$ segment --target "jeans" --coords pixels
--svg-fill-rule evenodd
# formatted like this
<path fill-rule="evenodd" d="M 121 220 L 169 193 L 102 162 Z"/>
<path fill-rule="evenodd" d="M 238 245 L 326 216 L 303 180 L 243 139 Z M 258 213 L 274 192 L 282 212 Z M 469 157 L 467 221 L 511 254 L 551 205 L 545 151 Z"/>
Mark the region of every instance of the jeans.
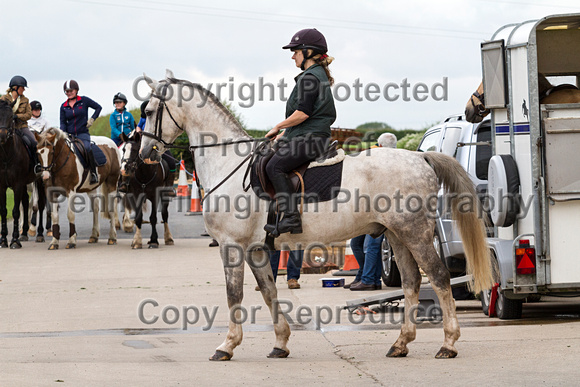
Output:
<path fill-rule="evenodd" d="M 289 252 L 289 257 L 287 267 L 287 280 L 294 279 L 298 280 L 300 277 L 300 271 L 302 266 L 303 260 L 303 250 L 294 250 Z M 279 249 L 275 251 L 270 253 L 270 262 L 273 274 L 274 282 L 276 282 L 277 274 L 279 265 L 280 255 L 281 253 Z"/>
<path fill-rule="evenodd" d="M 361 281 L 365 284 L 370 285 L 381 285 L 382 261 L 381 247 L 384 236 L 384 234 L 377 238 L 373 238 L 369 235 L 361 235 L 354 238 L 352 238 L 350 243 L 351 249 L 360 267 L 354 281 Z"/>

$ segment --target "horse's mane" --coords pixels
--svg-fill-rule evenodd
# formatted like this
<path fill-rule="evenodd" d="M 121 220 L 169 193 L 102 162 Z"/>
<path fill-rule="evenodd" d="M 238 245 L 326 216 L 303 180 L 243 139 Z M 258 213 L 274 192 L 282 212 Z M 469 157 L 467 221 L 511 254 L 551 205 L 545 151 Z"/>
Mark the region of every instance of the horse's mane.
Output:
<path fill-rule="evenodd" d="M 3 109 L 12 109 L 10 102 L 7 101 L 3 99 L 1 100 L 0 101 L 0 110 Z"/>
<path fill-rule="evenodd" d="M 68 138 L 66 134 L 61 130 L 60 129 L 55 127 L 52 127 L 42 133 L 41 136 L 45 136 L 48 134 L 55 134 L 55 140 L 60 140 Z"/>
<path fill-rule="evenodd" d="M 208 95 L 208 101 L 210 101 L 216 106 L 217 106 L 224 119 L 232 125 L 235 130 L 239 132 L 240 135 L 245 136 L 249 136 L 240 123 L 227 107 L 225 107 L 219 99 L 215 95 L 215 94 L 205 88 L 201 85 L 197 83 L 193 83 L 189 81 L 175 78 L 167 78 L 160 82 L 166 82 L 169 84 L 178 84 L 191 86 L 195 88 L 201 95 Z"/>

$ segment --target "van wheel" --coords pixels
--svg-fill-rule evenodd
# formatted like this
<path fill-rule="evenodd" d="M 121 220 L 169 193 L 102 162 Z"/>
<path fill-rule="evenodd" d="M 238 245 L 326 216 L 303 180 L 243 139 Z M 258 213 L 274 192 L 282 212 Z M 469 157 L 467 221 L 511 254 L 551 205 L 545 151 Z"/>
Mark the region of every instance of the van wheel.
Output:
<path fill-rule="evenodd" d="M 498 292 L 495 307 L 496 314 L 498 318 L 503 320 L 510 319 L 520 319 L 522 315 L 522 310 L 523 300 L 519 299 L 514 300 L 506 297 L 499 289 Z M 480 293 L 481 302 L 483 313 L 489 317 L 489 304 L 491 296 L 491 290 L 485 290 Z M 499 272 L 499 266 L 494 255 L 492 258 L 492 274 L 494 283 L 501 283 L 501 280 Z"/>
<path fill-rule="evenodd" d="M 386 287 L 397 287 L 401 286 L 401 279 L 399 270 L 395 261 L 394 253 L 386 237 L 383 240 L 381 247 L 382 261 L 383 266 L 382 275 L 382 280 Z"/>

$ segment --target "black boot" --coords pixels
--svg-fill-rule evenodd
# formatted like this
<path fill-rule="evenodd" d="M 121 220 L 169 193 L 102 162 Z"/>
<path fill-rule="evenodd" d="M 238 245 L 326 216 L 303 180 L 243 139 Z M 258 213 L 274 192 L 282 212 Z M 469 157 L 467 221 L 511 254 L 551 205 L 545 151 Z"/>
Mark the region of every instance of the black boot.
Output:
<path fill-rule="evenodd" d="M 87 155 L 88 153 L 88 162 L 90 178 L 90 184 L 93 185 L 98 183 L 98 176 L 96 170 L 97 169 L 96 164 L 92 150 L 88 150 Z"/>
<path fill-rule="evenodd" d="M 299 195 L 295 194 L 293 191 L 293 187 L 287 175 L 282 173 L 270 180 L 275 188 L 278 207 L 278 213 L 276 225 L 268 224 L 263 229 L 275 237 L 287 232 L 294 234 L 302 233 L 301 217 L 298 208 Z"/>

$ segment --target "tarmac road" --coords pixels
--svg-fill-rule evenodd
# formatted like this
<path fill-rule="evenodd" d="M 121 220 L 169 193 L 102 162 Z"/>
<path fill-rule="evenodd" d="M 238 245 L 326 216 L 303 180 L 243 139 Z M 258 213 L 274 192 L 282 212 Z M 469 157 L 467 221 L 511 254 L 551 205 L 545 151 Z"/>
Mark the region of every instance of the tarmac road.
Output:
<path fill-rule="evenodd" d="M 442 325 L 425 322 L 420 325 L 408 357 L 400 359 L 385 358 L 386 353 L 399 334 L 400 308 L 376 316 L 378 322 L 349 320 L 349 313 L 340 310 L 346 301 L 377 292 L 353 292 L 340 288 L 322 288 L 320 279 L 328 275 L 302 275 L 300 290 L 287 290 L 283 276 L 278 279 L 279 298 L 294 308 L 288 314 L 293 320 L 289 359 L 266 359 L 274 342 L 271 320 L 259 292 L 254 292 L 255 280 L 246 269 L 244 306 L 249 313 L 243 341 L 229 362 L 208 362 L 209 358 L 224 339 L 228 320 L 224 275 L 218 249 L 208 247 L 209 238 L 199 238 L 201 216 L 174 216 L 187 227 L 190 237 L 177 239 L 174 247 L 161 245 L 159 249 L 131 250 L 129 239 L 120 239 L 116 246 L 107 246 L 102 239 L 96 246 L 80 242 L 75 250 L 46 251 L 47 243 L 26 242 L 21 250 L 0 250 L 0 386 L 53 386 L 59 382 L 74 386 L 101 385 L 111 386 L 240 385 L 427 385 L 577 385 L 580 377 L 580 298 L 560 299 L 524 305 L 523 320 L 504 321 L 484 316 L 478 301 L 456 301 L 462 336 L 456 345 L 460 356 L 451 360 L 433 359 L 443 340 Z M 296 312 L 299 306 L 314 312 L 328 306 L 332 320 L 317 327 L 314 321 L 301 321 Z M 183 306 L 190 308 L 188 330 L 183 330 Z M 172 324 L 175 309 L 180 315 Z M 139 318 L 140 304 L 143 316 Z"/>

